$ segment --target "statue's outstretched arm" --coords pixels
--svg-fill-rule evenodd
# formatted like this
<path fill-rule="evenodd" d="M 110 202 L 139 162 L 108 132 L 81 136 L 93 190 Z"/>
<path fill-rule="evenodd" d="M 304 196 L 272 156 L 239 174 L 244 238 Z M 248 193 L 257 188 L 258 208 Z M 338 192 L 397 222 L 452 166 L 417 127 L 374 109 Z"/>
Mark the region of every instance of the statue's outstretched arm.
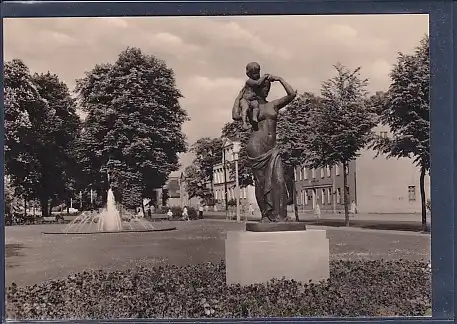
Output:
<path fill-rule="evenodd" d="M 292 88 L 289 83 L 286 82 L 283 78 L 279 77 L 273 77 L 272 75 L 271 79 L 275 81 L 279 81 L 284 88 L 286 92 L 286 96 L 283 97 L 272 101 L 273 106 L 275 109 L 277 111 L 284 107 L 292 101 L 293 101 L 297 94 L 297 91 Z"/>

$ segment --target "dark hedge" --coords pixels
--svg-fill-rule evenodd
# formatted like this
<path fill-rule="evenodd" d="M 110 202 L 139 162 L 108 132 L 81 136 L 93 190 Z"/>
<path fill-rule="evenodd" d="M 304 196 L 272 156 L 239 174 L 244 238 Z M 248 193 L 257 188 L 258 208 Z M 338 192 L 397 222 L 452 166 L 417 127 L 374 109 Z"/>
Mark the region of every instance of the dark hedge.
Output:
<path fill-rule="evenodd" d="M 193 265 L 183 267 L 167 266 L 150 269 L 139 268 L 122 272 L 89 271 L 70 276 L 66 279 L 45 282 L 39 285 L 21 288 L 13 284 L 7 291 L 7 314 L 9 319 L 102 319 L 125 318 L 200 318 L 280 317 L 305 316 L 419 316 L 427 314 L 431 304 L 431 277 L 427 262 L 407 261 L 332 261 L 330 279 L 326 282 L 301 284 L 292 280 L 274 280 L 265 285 L 253 285 L 246 287 L 225 285 L 225 263 Z"/>

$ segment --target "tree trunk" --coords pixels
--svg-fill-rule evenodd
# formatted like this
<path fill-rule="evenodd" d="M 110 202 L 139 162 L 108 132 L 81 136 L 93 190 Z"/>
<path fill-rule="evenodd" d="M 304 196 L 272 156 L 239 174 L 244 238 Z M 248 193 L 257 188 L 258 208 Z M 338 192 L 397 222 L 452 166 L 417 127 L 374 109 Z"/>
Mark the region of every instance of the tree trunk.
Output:
<path fill-rule="evenodd" d="M 49 209 L 49 214 L 47 215 L 52 216 L 52 210 L 54 202 L 54 200 L 52 199 L 50 200 Z"/>
<path fill-rule="evenodd" d="M 214 180 L 212 176 L 210 179 L 211 195 L 211 201 L 214 201 L 215 197 L 214 196 Z"/>
<path fill-rule="evenodd" d="M 298 207 L 297 198 L 296 181 L 294 174 L 295 167 L 287 167 L 285 174 L 286 176 L 286 187 L 288 194 L 287 205 L 293 205 L 294 211 L 295 221 L 299 221 Z"/>
<path fill-rule="evenodd" d="M 27 216 L 27 198 L 28 197 L 24 196 L 24 218 L 28 217 Z"/>
<path fill-rule="evenodd" d="M 332 204 L 333 214 L 336 215 L 336 193 L 337 195 L 336 188 L 335 178 L 336 176 L 336 166 L 332 166 L 330 170 L 331 170 L 332 186 Z"/>
<path fill-rule="evenodd" d="M 297 194 L 296 183 L 294 178 L 292 178 L 292 183 L 293 199 L 294 213 L 295 217 L 295 221 L 299 221 L 298 205 L 297 200 Z"/>
<path fill-rule="evenodd" d="M 345 221 L 345 226 L 349 226 L 349 195 L 347 183 L 347 175 L 346 171 L 347 167 L 347 162 L 343 162 L 343 187 L 344 185 L 343 192 L 343 201 L 344 205 Z"/>
<path fill-rule="evenodd" d="M 425 188 L 425 177 L 426 171 L 424 166 L 421 166 L 420 177 L 420 191 L 421 205 L 422 225 L 422 231 L 426 231 L 427 229 L 427 209 L 426 205 Z"/>
<path fill-rule="evenodd" d="M 41 209 L 42 217 L 48 217 L 49 208 L 49 204 L 48 197 L 43 197 L 40 199 Z"/>
<path fill-rule="evenodd" d="M 145 219 L 147 215 L 146 214 L 145 208 L 144 205 L 144 199 L 142 198 L 141 206 L 142 208 L 143 216 Z"/>

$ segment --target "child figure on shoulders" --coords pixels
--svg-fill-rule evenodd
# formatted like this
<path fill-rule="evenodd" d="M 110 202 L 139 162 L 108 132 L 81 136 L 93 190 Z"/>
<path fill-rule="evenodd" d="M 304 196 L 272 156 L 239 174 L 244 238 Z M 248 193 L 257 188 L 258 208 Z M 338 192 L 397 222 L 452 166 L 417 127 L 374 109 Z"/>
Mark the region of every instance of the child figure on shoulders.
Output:
<path fill-rule="evenodd" d="M 260 65 L 256 62 L 251 62 L 246 65 L 246 74 L 248 78 L 243 89 L 243 94 L 240 100 L 241 113 L 243 125 L 244 130 L 249 128 L 248 121 L 249 112 L 252 112 L 252 123 L 258 123 L 259 119 L 259 104 L 258 99 L 261 94 L 261 90 L 270 76 L 267 73 L 260 77 L 260 72 L 261 70 Z"/>

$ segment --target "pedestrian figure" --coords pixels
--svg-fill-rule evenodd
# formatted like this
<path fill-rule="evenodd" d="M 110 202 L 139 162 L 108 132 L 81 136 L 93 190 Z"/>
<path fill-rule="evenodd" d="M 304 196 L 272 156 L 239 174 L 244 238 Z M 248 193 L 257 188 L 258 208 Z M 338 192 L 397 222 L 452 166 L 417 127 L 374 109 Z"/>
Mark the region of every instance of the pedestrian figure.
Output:
<path fill-rule="evenodd" d="M 173 216 L 173 214 L 170 208 L 167 213 L 168 220 L 172 220 Z"/>
<path fill-rule="evenodd" d="M 187 221 L 191 220 L 189 218 L 187 207 L 186 205 L 183 209 L 182 214 L 182 216 L 183 220 L 187 220 Z"/>
<path fill-rule="evenodd" d="M 199 219 L 203 219 L 203 214 L 204 208 L 201 204 L 199 207 Z"/>
<path fill-rule="evenodd" d="M 315 209 L 315 213 L 317 221 L 319 221 L 321 216 L 321 213 L 320 206 L 317 202 Z"/>
<path fill-rule="evenodd" d="M 352 217 L 355 217 L 355 215 L 357 212 L 357 208 L 356 204 L 354 200 L 352 200 L 349 212 Z"/>

